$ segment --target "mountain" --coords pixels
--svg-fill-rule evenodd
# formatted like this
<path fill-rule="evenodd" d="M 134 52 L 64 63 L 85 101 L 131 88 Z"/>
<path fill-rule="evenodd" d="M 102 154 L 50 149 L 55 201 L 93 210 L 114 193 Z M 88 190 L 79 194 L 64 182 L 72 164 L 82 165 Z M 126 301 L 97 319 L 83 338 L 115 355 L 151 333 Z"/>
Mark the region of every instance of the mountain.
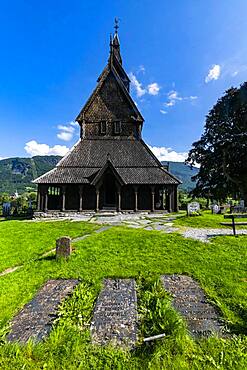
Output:
<path fill-rule="evenodd" d="M 54 168 L 61 158 L 60 156 L 35 156 L 31 158 L 25 158 L 17 157 L 0 160 L 0 193 L 6 192 L 12 195 L 17 190 L 20 195 L 29 188 L 36 189 L 36 185 L 30 182 L 35 178 Z M 180 162 L 161 162 L 165 165 L 169 165 L 169 171 L 184 182 L 179 186 L 181 189 L 190 190 L 194 188 L 196 184 L 191 181 L 191 177 L 198 173 L 198 168 L 191 168 Z"/>
<path fill-rule="evenodd" d="M 61 158 L 60 156 L 35 156 L 31 158 L 23 158 L 17 157 L 0 160 L 0 193 L 6 192 L 12 194 L 17 190 L 18 193 L 22 193 L 28 189 L 26 188 L 31 188 L 36 189 L 36 185 L 31 183 L 32 180 L 55 167 L 58 162 Z"/>
<path fill-rule="evenodd" d="M 195 176 L 198 173 L 199 169 L 195 167 L 190 168 L 190 166 L 183 164 L 185 163 L 179 162 L 161 162 L 164 166 L 168 166 L 170 172 L 178 178 L 183 182 L 179 187 L 181 189 L 188 191 L 190 191 L 195 188 L 196 183 L 191 180 L 191 177 Z"/>

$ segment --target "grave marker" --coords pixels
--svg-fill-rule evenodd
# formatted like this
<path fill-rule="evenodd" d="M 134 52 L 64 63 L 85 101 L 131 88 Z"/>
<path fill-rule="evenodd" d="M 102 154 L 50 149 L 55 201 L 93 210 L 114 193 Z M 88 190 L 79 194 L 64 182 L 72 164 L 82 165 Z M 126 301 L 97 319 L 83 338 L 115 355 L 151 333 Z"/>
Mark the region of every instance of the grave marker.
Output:
<path fill-rule="evenodd" d="M 197 202 L 190 202 L 192 203 L 188 203 L 187 206 L 187 214 L 190 215 L 194 213 L 195 212 L 199 212 L 200 210 L 200 204 Z"/>
<path fill-rule="evenodd" d="M 57 310 L 61 300 L 71 293 L 78 283 L 78 280 L 71 279 L 67 280 L 59 279 L 61 280 L 49 280 L 39 291 L 32 301 L 25 305 L 23 309 L 15 316 L 11 323 L 11 332 L 7 335 L 7 340 L 12 342 L 15 341 L 26 343 L 31 338 L 38 342 L 48 335 L 52 328 L 52 323 L 56 317 Z"/>
<path fill-rule="evenodd" d="M 94 311 L 93 319 L 90 328 L 93 343 L 103 345 L 110 343 L 114 345 L 119 345 L 129 347 L 133 347 L 137 339 L 137 301 L 135 280 L 131 279 L 104 279 L 104 287 L 98 297 Z"/>
<path fill-rule="evenodd" d="M 56 240 L 56 258 L 68 258 L 71 254 L 72 253 L 71 238 L 69 237 L 62 237 Z"/>
<path fill-rule="evenodd" d="M 188 328 L 192 336 L 197 337 L 207 337 L 213 334 L 222 335 L 224 331 L 223 323 L 220 320 L 219 315 L 215 307 L 210 303 L 208 301 L 203 291 L 195 280 L 188 276 L 182 275 L 165 275 L 161 278 L 166 290 L 173 295 L 173 307 L 180 312 L 187 322 Z"/>
<path fill-rule="evenodd" d="M 213 214 L 218 214 L 220 210 L 220 208 L 217 204 L 213 204 L 212 206 L 212 210 Z"/>

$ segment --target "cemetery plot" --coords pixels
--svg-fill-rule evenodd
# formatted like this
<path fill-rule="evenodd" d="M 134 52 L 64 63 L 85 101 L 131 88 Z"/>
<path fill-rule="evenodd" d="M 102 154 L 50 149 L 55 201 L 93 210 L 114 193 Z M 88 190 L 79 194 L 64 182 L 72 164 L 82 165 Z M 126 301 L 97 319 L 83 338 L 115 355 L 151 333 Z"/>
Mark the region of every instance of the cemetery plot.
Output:
<path fill-rule="evenodd" d="M 220 321 L 219 316 L 214 306 L 208 302 L 204 292 L 200 287 L 199 284 L 190 277 L 182 275 L 162 275 L 162 281 L 166 290 L 173 295 L 173 307 L 180 312 L 181 315 L 186 319 L 190 333 L 196 338 L 199 337 L 207 337 L 213 334 L 222 335 L 223 333 L 223 325 Z"/>
<path fill-rule="evenodd" d="M 25 305 L 23 309 L 17 315 L 13 320 L 11 324 L 11 331 L 7 338 L 10 341 L 18 341 L 24 343 L 28 341 L 31 338 L 38 342 L 48 335 L 51 330 L 53 321 L 56 317 L 57 309 L 62 299 L 72 292 L 75 287 L 78 283 L 78 280 L 60 280 L 49 280 L 39 291 L 32 301 Z"/>
<path fill-rule="evenodd" d="M 97 344 L 104 345 L 109 343 L 129 347 L 133 347 L 137 339 L 137 301 L 135 280 L 131 279 L 104 279 L 104 287 L 97 300 L 91 325 L 92 343 Z"/>

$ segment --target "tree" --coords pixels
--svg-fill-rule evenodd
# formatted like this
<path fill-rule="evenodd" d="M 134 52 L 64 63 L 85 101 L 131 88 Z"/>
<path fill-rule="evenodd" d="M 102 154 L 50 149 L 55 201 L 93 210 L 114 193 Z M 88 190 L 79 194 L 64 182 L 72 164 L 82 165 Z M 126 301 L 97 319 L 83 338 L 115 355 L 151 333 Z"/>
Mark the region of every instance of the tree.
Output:
<path fill-rule="evenodd" d="M 196 163 L 200 164 L 200 169 L 198 173 L 193 179 L 198 181 L 193 195 L 210 197 L 219 200 L 223 200 L 228 196 L 234 196 L 238 193 L 247 205 L 247 83 L 245 83 L 238 88 L 231 88 L 225 92 L 225 95 L 219 99 L 206 117 L 205 128 L 200 140 L 192 144 L 192 148 L 189 153 L 186 162 L 192 165 Z"/>

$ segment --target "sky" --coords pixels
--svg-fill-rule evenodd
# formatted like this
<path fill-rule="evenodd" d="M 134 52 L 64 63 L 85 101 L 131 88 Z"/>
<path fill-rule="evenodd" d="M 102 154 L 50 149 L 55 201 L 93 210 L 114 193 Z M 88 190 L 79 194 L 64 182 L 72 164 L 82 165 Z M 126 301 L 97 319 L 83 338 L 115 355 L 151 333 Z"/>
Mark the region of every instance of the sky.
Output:
<path fill-rule="evenodd" d="M 241 0 L 158 0 L 154 1 L 144 0 L 100 0 L 89 1 L 81 0 L 65 1 L 43 0 L 38 2 L 33 0 L 12 1 L 0 0 L 0 147 L 0 158 L 37 155 L 58 154 L 64 155 L 79 138 L 79 130 L 75 118 L 95 87 L 97 79 L 107 62 L 109 51 L 109 36 L 113 29 L 115 16 L 119 18 L 119 36 L 124 67 L 131 80 L 131 94 L 145 120 L 142 136 L 160 160 L 184 161 L 193 142 L 199 139 L 202 133 L 206 115 L 226 89 L 239 85 L 247 80 L 247 0 Z"/>

